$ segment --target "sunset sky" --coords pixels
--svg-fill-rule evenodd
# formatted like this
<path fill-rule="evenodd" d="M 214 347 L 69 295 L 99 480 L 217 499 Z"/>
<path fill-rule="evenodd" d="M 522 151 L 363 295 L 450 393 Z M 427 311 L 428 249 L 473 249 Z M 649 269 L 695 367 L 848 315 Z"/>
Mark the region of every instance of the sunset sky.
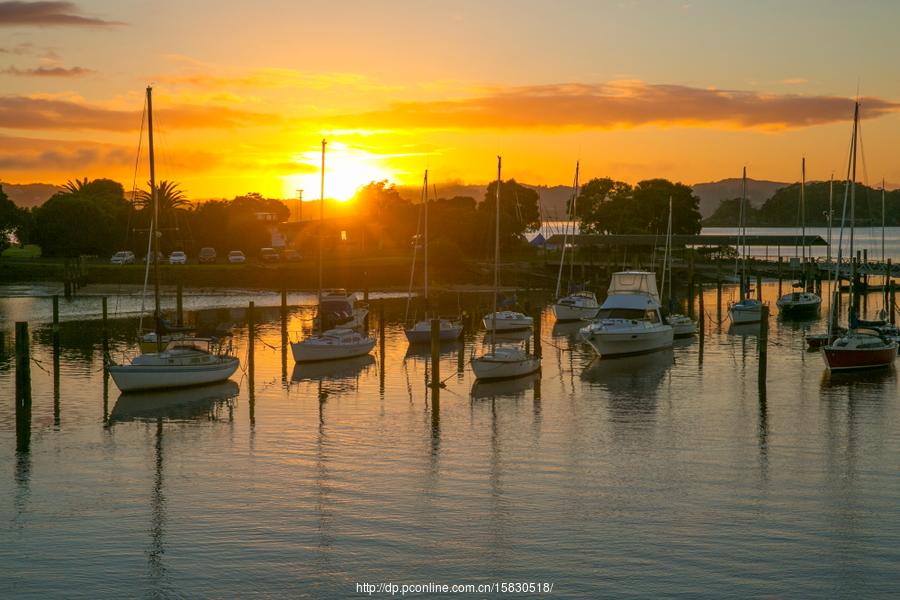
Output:
<path fill-rule="evenodd" d="M 742 165 L 756 179 L 798 180 L 801 156 L 806 155 L 809 180 L 844 174 L 853 98 L 859 89 L 867 119 L 863 124 L 864 180 L 900 185 L 896 140 L 900 139 L 899 3 L 676 1 L 489 1 L 334 2 L 193 0 L 84 0 L 73 2 L 0 2 L 0 181 L 61 183 L 73 177 L 110 177 L 132 187 L 145 85 L 153 84 L 159 178 L 179 180 L 192 199 L 229 196 L 251 191 L 289 198 L 301 187 L 307 200 L 318 198 L 319 140 L 329 140 L 326 195 L 346 199 L 358 186 L 376 178 L 415 185 L 426 167 L 437 182 L 482 183 L 492 178 L 496 154 L 504 155 L 505 175 L 532 184 L 569 184 L 577 159 L 584 177 L 607 176 L 632 182 L 657 175 L 690 183 L 740 176 Z M 142 159 L 137 181 L 147 180 L 146 159 Z"/>

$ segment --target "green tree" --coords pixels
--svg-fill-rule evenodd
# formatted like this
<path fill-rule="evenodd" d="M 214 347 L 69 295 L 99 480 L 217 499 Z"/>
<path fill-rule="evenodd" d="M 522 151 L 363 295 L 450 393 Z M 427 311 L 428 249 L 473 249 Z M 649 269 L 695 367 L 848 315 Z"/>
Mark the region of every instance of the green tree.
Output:
<path fill-rule="evenodd" d="M 632 234 L 664 234 L 667 228 L 669 198 L 672 198 L 673 216 L 673 234 L 698 234 L 701 227 L 701 216 L 699 210 L 699 200 L 689 186 L 664 179 L 650 179 L 642 181 L 632 188 L 626 183 L 606 178 L 590 180 L 580 191 L 576 212 L 582 222 L 582 230 L 587 233 Z"/>
<path fill-rule="evenodd" d="M 22 223 L 22 210 L 11 201 L 3 190 L 2 185 L 0 185 L 0 252 L 9 246 L 10 240 L 10 236 L 20 228 Z"/>
<path fill-rule="evenodd" d="M 540 226 L 539 195 L 536 191 L 517 183 L 513 178 L 502 183 L 500 187 L 500 242 L 502 248 L 512 248 L 525 242 L 525 233 L 536 231 Z M 478 220 L 480 224 L 481 239 L 489 241 L 488 248 L 492 250 L 494 238 L 497 190 L 497 182 L 493 181 L 487 188 L 484 199 L 477 207 Z"/>
<path fill-rule="evenodd" d="M 46 256 L 75 256 L 83 254 L 107 255 L 121 248 L 127 236 L 127 226 L 130 203 L 125 200 L 122 184 L 106 179 L 69 182 L 63 191 L 59 192 L 33 211 L 34 225 L 33 236 Z"/>
<path fill-rule="evenodd" d="M 580 222 L 580 230 L 584 233 L 609 233 L 611 227 L 616 229 L 621 218 L 622 207 L 620 201 L 629 197 L 632 189 L 629 184 L 609 178 L 594 178 L 583 185 L 580 189 L 576 205 L 576 215 Z"/>

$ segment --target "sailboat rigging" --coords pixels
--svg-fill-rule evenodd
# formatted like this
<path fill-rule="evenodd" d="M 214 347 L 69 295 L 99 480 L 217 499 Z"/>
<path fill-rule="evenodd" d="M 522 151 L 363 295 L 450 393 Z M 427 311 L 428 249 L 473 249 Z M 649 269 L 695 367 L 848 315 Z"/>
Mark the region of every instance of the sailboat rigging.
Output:
<path fill-rule="evenodd" d="M 486 328 L 493 333 L 490 337 L 490 351 L 471 360 L 472 369 L 478 380 L 515 378 L 533 373 L 540 369 L 541 359 L 518 347 L 508 346 L 498 347 L 496 332 L 500 331 L 498 325 L 505 317 L 504 313 L 510 313 L 511 311 L 498 312 L 500 239 L 500 199 L 502 164 L 502 159 L 498 155 L 495 205 L 495 245 L 493 291 L 493 312 L 483 318 Z M 531 317 L 527 317 L 529 328 L 531 324 Z M 526 317 L 520 313 L 513 313 L 522 317 Z"/>
<path fill-rule="evenodd" d="M 729 315 L 733 324 L 758 323 L 761 318 L 761 309 L 763 304 L 760 300 L 751 298 L 747 270 L 747 259 L 748 249 L 746 235 L 746 205 L 747 201 L 746 168 L 744 166 L 742 177 L 742 190 L 739 213 L 739 244 L 741 251 L 740 293 L 741 297 L 739 301 L 732 303 L 729 307 Z"/>
<path fill-rule="evenodd" d="M 239 366 L 239 359 L 226 353 L 216 338 L 182 337 L 171 340 L 164 345 L 160 308 L 159 261 L 153 259 L 154 299 L 154 316 L 156 340 L 156 351 L 138 355 L 128 364 L 117 364 L 107 357 L 107 371 L 122 392 L 182 387 L 220 382 L 229 378 Z M 146 90 L 149 162 L 151 197 L 153 212 L 150 229 L 150 234 L 154 256 L 159 256 L 159 206 L 155 167 L 152 109 L 152 88 L 148 86 Z"/>
<path fill-rule="evenodd" d="M 793 316 L 808 315 L 819 310 L 821 303 L 821 296 L 809 290 L 809 284 L 807 280 L 807 268 L 805 214 L 805 168 L 806 164 L 804 156 L 802 160 L 801 173 L 800 200 L 799 206 L 801 230 L 801 238 L 799 244 L 802 254 L 799 283 L 800 291 L 793 291 L 781 297 L 775 302 L 782 316 Z"/>

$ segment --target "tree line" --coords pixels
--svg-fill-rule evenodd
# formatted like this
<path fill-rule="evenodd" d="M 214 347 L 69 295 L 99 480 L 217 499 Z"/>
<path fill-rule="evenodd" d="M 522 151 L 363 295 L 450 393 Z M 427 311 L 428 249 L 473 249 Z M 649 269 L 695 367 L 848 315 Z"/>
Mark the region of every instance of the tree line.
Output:
<path fill-rule="evenodd" d="M 354 247 L 366 252 L 410 253 L 417 233 L 424 233 L 424 214 L 420 200 L 406 198 L 388 181 L 374 181 L 360 188 L 342 217 L 327 216 L 322 227 L 314 219 L 287 225 L 290 212 L 286 203 L 251 192 L 231 199 L 191 202 L 176 182 L 160 181 L 157 188 L 162 251 L 184 250 L 192 253 L 207 245 L 223 252 L 240 249 L 249 255 L 270 244 L 273 224 L 289 233 L 289 244 L 302 251 L 312 249 L 321 231 L 328 249 L 343 242 L 349 231 Z M 45 256 L 109 255 L 120 250 L 132 250 L 139 258 L 146 254 L 152 211 L 149 187 L 128 198 L 122 185 L 109 179 L 75 179 L 40 206 L 32 209 L 17 208 L 0 190 L 0 232 L 4 241 L 13 233 L 20 243 L 38 244 Z M 659 179 L 644 180 L 633 186 L 607 178 L 593 179 L 580 188 L 575 208 L 583 233 L 665 233 L 670 196 L 673 204 L 673 228 L 676 233 L 698 233 L 700 228 L 699 200 L 685 184 Z M 493 254 L 497 181 L 487 185 L 483 198 L 461 196 L 432 198 L 428 206 L 429 252 L 436 262 L 488 257 Z M 527 247 L 526 234 L 537 231 L 542 223 L 539 192 L 512 179 L 502 182 L 500 189 L 500 242 L 503 252 Z"/>
<path fill-rule="evenodd" d="M 788 226 L 800 226 L 800 183 L 794 183 L 778 190 L 759 208 L 752 207 L 749 202 L 745 206 L 747 226 L 783 227 Z M 805 221 L 807 226 L 826 227 L 828 222 L 829 205 L 832 212 L 832 223 L 834 227 L 840 227 L 845 192 L 849 191 L 845 182 L 836 180 L 833 185 L 828 182 L 808 182 L 804 191 L 805 203 Z M 882 219 L 882 190 L 857 183 L 856 189 L 855 216 L 857 226 L 880 226 Z M 740 197 L 722 201 L 716 211 L 703 222 L 708 226 L 737 226 L 739 221 Z M 900 226 L 900 189 L 884 193 L 884 218 L 886 226 Z M 849 220 L 849 205 L 846 213 Z"/>

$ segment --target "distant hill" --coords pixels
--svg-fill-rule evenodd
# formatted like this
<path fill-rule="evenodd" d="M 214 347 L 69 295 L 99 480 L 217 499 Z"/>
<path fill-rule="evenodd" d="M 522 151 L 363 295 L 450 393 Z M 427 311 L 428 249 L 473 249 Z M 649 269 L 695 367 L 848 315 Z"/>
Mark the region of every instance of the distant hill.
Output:
<path fill-rule="evenodd" d="M 40 183 L 20 184 L 13 184 L 0 182 L 0 184 L 7 195 L 17 206 L 29 208 L 39 206 L 62 188 L 56 185 Z"/>
<path fill-rule="evenodd" d="M 692 188 L 694 192 L 700 199 L 699 211 L 705 219 L 714 213 L 722 200 L 728 200 L 741 197 L 742 182 L 741 178 L 729 178 L 718 181 L 694 184 Z M 753 207 L 759 208 L 779 189 L 790 185 L 789 183 L 764 180 L 756 180 L 747 178 L 747 197 Z"/>
<path fill-rule="evenodd" d="M 561 219 L 565 216 L 567 203 L 572 193 L 572 188 L 568 186 L 553 186 L 535 185 L 519 182 L 526 187 L 536 190 L 539 195 L 543 214 L 545 219 Z M 487 188 L 487 184 L 467 184 L 452 182 L 450 183 L 437 183 L 437 196 L 443 198 L 451 198 L 457 196 L 471 197 L 480 202 L 484 197 Z M 398 191 L 402 197 L 411 200 L 418 200 L 421 195 L 421 188 L 417 186 L 397 186 Z"/>

